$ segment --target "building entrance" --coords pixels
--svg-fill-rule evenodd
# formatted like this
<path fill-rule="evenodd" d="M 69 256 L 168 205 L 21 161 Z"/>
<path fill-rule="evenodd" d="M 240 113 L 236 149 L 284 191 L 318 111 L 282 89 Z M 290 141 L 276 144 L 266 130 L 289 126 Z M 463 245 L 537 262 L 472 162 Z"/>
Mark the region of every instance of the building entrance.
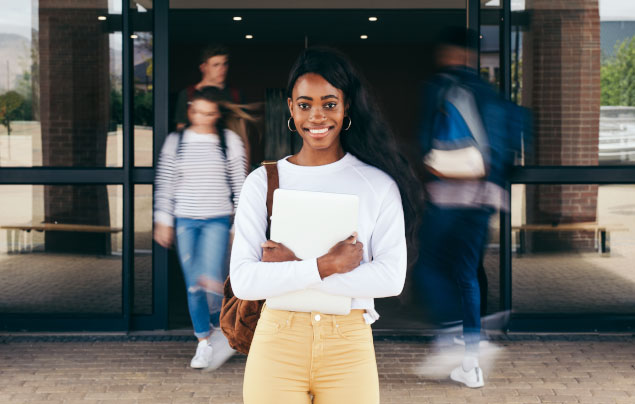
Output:
<path fill-rule="evenodd" d="M 287 76 L 293 62 L 301 50 L 308 46 L 323 45 L 337 48 L 349 56 L 366 77 L 399 140 L 400 146 L 415 161 L 418 156 L 414 137 L 418 118 L 419 85 L 433 69 L 430 49 L 433 40 L 441 29 L 450 25 L 466 25 L 466 8 L 463 2 L 448 6 L 445 2 L 419 9 L 397 10 L 322 9 L 318 10 L 288 9 L 222 9 L 188 8 L 193 4 L 186 2 L 173 2 L 170 12 L 170 69 L 169 74 L 171 128 L 176 128 L 179 120 L 179 92 L 201 81 L 201 73 L 199 69 L 201 51 L 213 44 L 223 44 L 230 53 L 226 87 L 238 92 L 242 103 L 259 106 L 256 110 L 263 121 L 249 130 L 250 163 L 254 168 L 264 159 L 279 159 L 300 149 L 302 139 L 285 129 L 288 116 L 285 91 Z M 428 326 L 418 313 L 416 305 L 410 304 L 408 294 L 401 298 L 379 299 L 376 303 L 382 317 L 375 328 L 396 329 L 421 329 Z M 171 289 L 184 287 L 180 281 L 170 284 L 170 324 L 174 327 L 189 327 L 184 294 Z M 169 271 L 173 279 L 179 279 L 180 268 L 171 264 Z"/>

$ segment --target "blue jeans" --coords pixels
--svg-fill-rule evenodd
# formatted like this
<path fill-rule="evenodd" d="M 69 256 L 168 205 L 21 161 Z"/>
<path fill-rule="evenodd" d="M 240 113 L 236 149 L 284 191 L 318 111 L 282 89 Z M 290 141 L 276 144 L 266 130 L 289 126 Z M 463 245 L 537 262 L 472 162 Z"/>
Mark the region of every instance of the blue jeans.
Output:
<path fill-rule="evenodd" d="M 187 289 L 188 306 L 195 333 L 198 338 L 206 338 L 210 333 L 210 305 L 219 309 L 223 294 L 210 293 L 199 286 L 199 280 L 203 277 L 213 281 L 223 283 L 227 275 L 226 262 L 226 255 L 229 237 L 230 220 L 227 216 L 209 219 L 202 219 L 176 218 L 175 224 L 176 230 L 176 240 L 177 250 Z"/>
<path fill-rule="evenodd" d="M 477 351 L 480 338 L 480 292 L 477 272 L 480 258 L 487 239 L 489 218 L 493 210 L 488 209 L 476 209 L 445 208 L 427 203 L 420 234 L 420 260 L 413 274 L 419 297 L 435 321 L 443 323 L 459 320 L 463 321 L 463 331 L 467 351 Z"/>

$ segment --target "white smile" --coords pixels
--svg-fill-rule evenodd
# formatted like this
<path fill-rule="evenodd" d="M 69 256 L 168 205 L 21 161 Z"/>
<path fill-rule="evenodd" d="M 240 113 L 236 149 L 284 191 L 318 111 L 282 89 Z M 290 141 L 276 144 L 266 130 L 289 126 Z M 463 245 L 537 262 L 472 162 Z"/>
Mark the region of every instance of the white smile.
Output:
<path fill-rule="evenodd" d="M 328 128 L 313 129 L 309 129 L 309 132 L 312 134 L 326 134 L 324 133 L 328 132 L 329 128 L 327 127 Z"/>

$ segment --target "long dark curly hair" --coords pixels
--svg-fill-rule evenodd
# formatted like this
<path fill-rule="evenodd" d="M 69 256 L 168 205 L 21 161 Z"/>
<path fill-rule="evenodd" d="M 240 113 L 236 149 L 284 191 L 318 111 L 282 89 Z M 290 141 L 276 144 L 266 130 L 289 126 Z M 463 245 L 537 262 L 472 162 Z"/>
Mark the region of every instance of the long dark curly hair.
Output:
<path fill-rule="evenodd" d="M 346 101 L 349 105 L 348 114 L 352 122 L 351 128 L 340 138 L 344 151 L 350 153 L 365 163 L 378 168 L 392 177 L 399 187 L 404 211 L 409 265 L 413 264 L 417 257 L 417 230 L 420 209 L 423 199 L 421 188 L 413 170 L 398 147 L 392 131 L 371 94 L 365 81 L 346 56 L 334 49 L 323 47 L 313 47 L 304 50 L 293 65 L 289 77 L 286 96 L 291 97 L 295 83 L 303 74 L 314 73 L 320 75 L 332 85 L 342 91 Z"/>

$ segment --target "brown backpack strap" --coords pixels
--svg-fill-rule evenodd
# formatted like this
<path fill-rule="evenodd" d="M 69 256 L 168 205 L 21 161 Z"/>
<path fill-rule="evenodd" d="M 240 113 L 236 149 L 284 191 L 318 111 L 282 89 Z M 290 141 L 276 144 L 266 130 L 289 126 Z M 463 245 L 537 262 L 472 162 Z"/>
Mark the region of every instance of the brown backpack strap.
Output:
<path fill-rule="evenodd" d="M 267 210 L 267 225 L 266 236 L 268 240 L 270 236 L 271 217 L 272 215 L 273 199 L 273 194 L 275 190 L 279 188 L 279 178 L 277 165 L 277 161 L 263 161 L 262 164 L 265 168 L 267 173 L 267 177 L 268 185 L 266 202 Z"/>

